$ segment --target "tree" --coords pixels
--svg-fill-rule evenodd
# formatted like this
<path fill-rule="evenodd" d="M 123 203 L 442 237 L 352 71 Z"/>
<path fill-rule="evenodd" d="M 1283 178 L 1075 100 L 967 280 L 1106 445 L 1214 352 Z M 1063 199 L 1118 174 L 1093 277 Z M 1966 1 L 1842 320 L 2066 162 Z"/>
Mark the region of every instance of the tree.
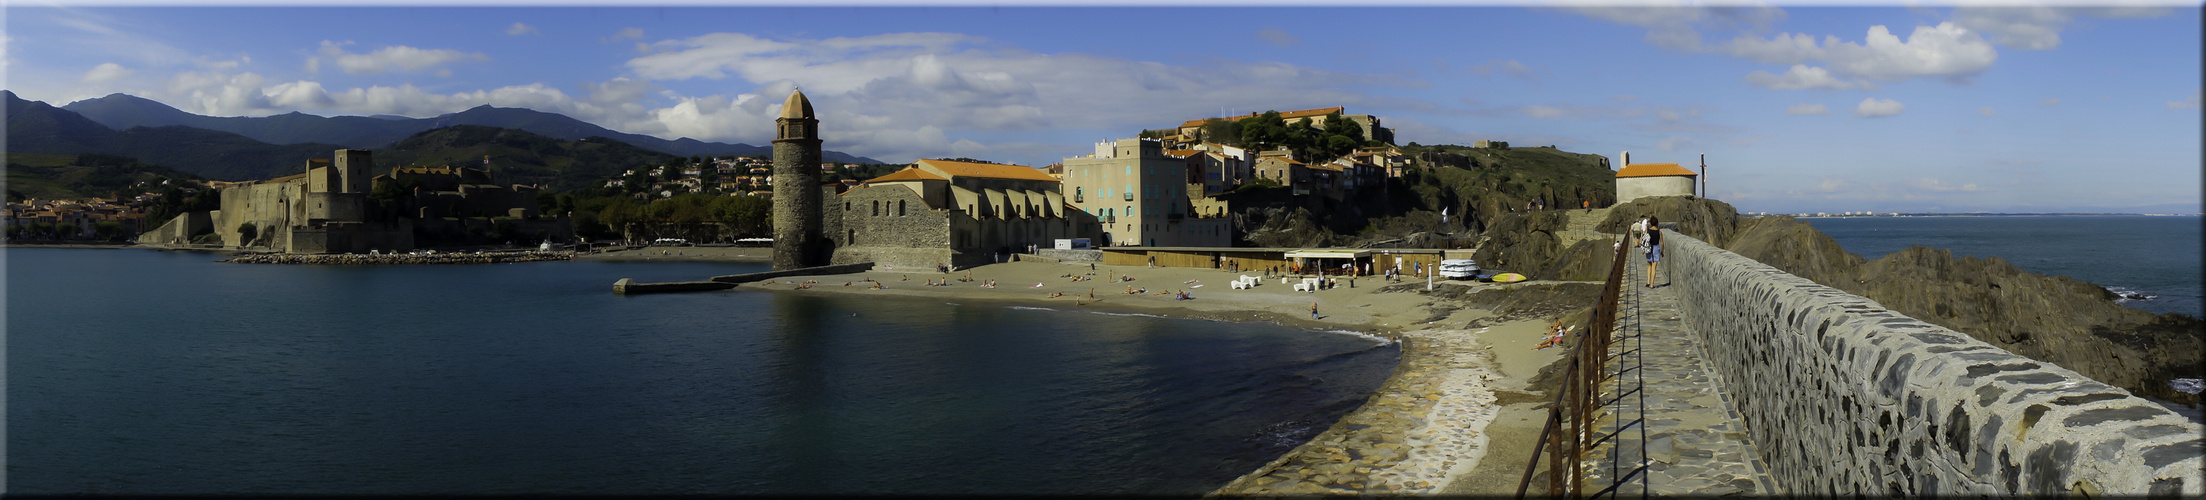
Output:
<path fill-rule="evenodd" d="M 1237 147 L 1242 146 L 1242 125 L 1240 121 L 1219 119 L 1206 122 L 1201 128 L 1202 140 L 1208 142 L 1214 142 Z"/>
<path fill-rule="evenodd" d="M 1261 114 L 1242 119 L 1237 122 L 1242 146 L 1258 150 L 1268 150 L 1277 148 L 1285 140 L 1286 124 L 1276 111 L 1267 111 Z"/>
<path fill-rule="evenodd" d="M 95 233 L 103 240 L 114 240 L 121 234 L 123 227 L 122 222 L 107 220 L 109 221 L 101 221 L 95 224 Z"/>

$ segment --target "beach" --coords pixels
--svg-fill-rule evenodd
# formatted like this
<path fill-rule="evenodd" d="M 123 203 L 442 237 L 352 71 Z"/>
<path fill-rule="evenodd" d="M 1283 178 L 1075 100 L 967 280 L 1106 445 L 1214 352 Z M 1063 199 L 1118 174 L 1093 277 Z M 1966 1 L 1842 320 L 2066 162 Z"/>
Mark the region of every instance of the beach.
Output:
<path fill-rule="evenodd" d="M 1386 282 L 1362 278 L 1325 290 L 1300 293 L 1274 275 L 1252 289 L 1230 289 L 1229 284 L 1243 274 L 1209 269 L 1094 265 L 1033 259 L 941 273 L 934 269 L 878 269 L 859 273 L 778 278 L 737 287 L 803 294 L 874 294 L 938 299 L 966 304 L 988 303 L 1227 321 L 1259 321 L 1306 329 L 1360 333 L 1404 343 L 1403 357 L 1388 380 L 1360 407 L 1305 444 L 1217 490 L 1221 494 L 1512 494 L 1546 411 L 1533 408 L 1546 401 L 1529 388 L 1532 375 L 1567 352 L 1562 348 L 1536 350 L 1554 317 L 1499 317 L 1488 311 L 1421 294 L 1425 281 Z M 577 258 L 609 260 L 757 261 L 770 254 L 771 249 L 676 247 L 597 254 Z M 1438 281 L 1434 287 L 1469 287 L 1476 290 L 1539 286 L 1540 282 L 1505 284 Z"/>

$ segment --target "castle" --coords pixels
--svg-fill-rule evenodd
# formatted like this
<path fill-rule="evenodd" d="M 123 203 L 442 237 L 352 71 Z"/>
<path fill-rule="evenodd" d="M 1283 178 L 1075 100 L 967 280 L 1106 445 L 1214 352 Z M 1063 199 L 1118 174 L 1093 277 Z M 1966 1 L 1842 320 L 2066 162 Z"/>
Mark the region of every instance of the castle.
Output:
<path fill-rule="evenodd" d="M 572 238 L 571 221 L 563 215 L 546 219 L 535 214 L 537 188 L 530 186 L 496 186 L 488 171 L 449 167 L 400 167 L 385 175 L 369 176 L 374 160 L 369 150 L 338 149 L 331 159 L 309 159 L 305 173 L 259 181 L 235 182 L 221 189 L 221 209 L 183 214 L 139 238 L 141 243 L 172 246 L 214 243 L 233 249 L 259 248 L 299 254 L 354 253 L 408 251 L 415 249 L 417 231 L 432 239 L 457 239 L 470 233 L 490 234 L 502 231 L 510 235 L 524 234 L 564 240 Z M 380 200 L 370 193 L 385 193 Z"/>

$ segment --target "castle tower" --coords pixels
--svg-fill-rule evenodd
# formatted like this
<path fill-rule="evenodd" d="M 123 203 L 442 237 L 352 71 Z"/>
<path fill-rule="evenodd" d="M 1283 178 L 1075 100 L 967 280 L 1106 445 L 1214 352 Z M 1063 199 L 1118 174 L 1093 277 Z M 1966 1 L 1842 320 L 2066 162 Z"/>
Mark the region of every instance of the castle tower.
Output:
<path fill-rule="evenodd" d="M 773 140 L 773 165 L 772 169 L 774 244 L 773 269 L 782 270 L 825 265 L 828 261 L 822 236 L 823 215 L 820 164 L 822 155 L 817 120 L 808 99 L 799 91 L 793 91 L 785 102 L 781 117 L 777 119 L 777 138 Z"/>

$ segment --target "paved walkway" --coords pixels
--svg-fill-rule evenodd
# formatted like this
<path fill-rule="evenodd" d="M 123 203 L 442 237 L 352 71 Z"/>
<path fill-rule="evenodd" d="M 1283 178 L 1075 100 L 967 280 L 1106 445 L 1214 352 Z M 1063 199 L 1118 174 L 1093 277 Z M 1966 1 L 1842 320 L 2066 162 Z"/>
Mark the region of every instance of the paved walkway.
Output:
<path fill-rule="evenodd" d="M 1699 340 L 1682 324 L 1673 287 L 1646 288 L 1644 259 L 1628 262 L 1617 333 L 1608 372 L 1623 372 L 1603 383 L 1601 400 L 1611 402 L 1594 429 L 1600 435 L 1617 434 L 1599 443 L 1586 457 L 1588 494 L 1611 484 L 1614 478 L 1629 477 L 1630 483 L 1617 488 L 1616 494 L 1636 498 L 1644 493 L 1659 496 L 1775 495 L 1766 467 L 1755 450 L 1729 395 L 1719 391 L 1716 376 L 1702 360 Z M 1642 431 L 1648 460 L 1647 470 L 1633 476 L 1640 463 Z M 1638 392 L 1643 374 L 1644 392 Z"/>

